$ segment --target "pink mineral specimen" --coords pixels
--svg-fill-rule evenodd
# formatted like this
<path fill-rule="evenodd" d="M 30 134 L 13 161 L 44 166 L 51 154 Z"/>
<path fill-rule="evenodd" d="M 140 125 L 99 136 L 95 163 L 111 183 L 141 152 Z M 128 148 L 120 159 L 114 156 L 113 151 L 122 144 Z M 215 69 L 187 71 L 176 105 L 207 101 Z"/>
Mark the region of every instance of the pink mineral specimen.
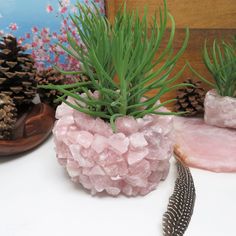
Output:
<path fill-rule="evenodd" d="M 181 159 L 184 162 L 189 166 L 204 169 L 211 171 L 218 172 L 236 172 L 236 129 L 221 128 L 205 124 L 203 119 L 198 118 L 194 118 L 174 117 L 174 125 L 176 136 L 175 152 Z"/>
<path fill-rule="evenodd" d="M 75 183 L 79 183 L 85 188 L 90 190 L 92 194 L 105 191 L 110 195 L 115 196 L 122 193 L 128 196 L 144 195 L 155 189 L 161 180 L 165 179 L 169 170 L 169 160 L 172 154 L 173 146 L 172 117 L 168 116 L 148 115 L 142 118 L 136 120 L 132 117 L 127 116 L 118 118 L 115 123 L 116 127 L 116 134 L 112 130 L 110 124 L 105 122 L 99 118 L 94 118 L 69 108 L 64 103 L 58 107 L 57 116 L 58 119 L 53 130 L 56 149 L 58 159 L 61 165 L 65 166 L 69 175 Z"/>
<path fill-rule="evenodd" d="M 204 119 L 206 124 L 217 126 L 219 127 L 234 128 L 236 129 L 236 98 L 234 98 L 226 96 L 225 97 L 218 95 L 218 93 L 214 90 L 210 90 L 206 95 L 204 104 L 205 108 L 205 112 Z"/>

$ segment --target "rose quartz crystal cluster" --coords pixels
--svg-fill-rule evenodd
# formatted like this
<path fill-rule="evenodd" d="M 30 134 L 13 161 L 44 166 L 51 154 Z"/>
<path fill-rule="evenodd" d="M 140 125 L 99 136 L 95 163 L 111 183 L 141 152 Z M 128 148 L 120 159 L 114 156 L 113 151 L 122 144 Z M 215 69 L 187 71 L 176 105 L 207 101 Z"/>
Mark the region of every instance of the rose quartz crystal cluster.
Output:
<path fill-rule="evenodd" d="M 225 97 L 218 95 L 218 94 L 215 90 L 211 90 L 206 94 L 205 101 L 205 112 L 204 119 L 206 124 L 212 125 L 220 127 L 232 128 L 236 128 L 236 98 L 234 98 L 226 96 Z"/>
<path fill-rule="evenodd" d="M 165 179 L 169 171 L 169 160 L 172 155 L 173 149 L 172 117 L 166 116 L 148 115 L 141 119 L 136 120 L 132 117 L 124 117 L 116 119 L 116 133 L 112 131 L 110 124 L 105 122 L 99 118 L 94 118 L 85 114 L 72 109 L 63 103 L 57 109 L 56 116 L 57 120 L 53 131 L 57 155 L 60 164 L 66 167 L 69 175 L 74 182 L 82 184 L 83 187 L 91 191 L 92 194 L 105 191 L 109 194 L 115 196 L 121 193 L 129 196 L 144 195 L 155 189 L 160 181 Z"/>

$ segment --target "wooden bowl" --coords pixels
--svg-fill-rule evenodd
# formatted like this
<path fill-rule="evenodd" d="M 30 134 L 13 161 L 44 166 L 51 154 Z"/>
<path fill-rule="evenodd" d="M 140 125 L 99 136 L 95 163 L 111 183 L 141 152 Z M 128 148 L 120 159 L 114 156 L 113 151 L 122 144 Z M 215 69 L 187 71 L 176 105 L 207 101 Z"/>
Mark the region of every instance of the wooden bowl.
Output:
<path fill-rule="evenodd" d="M 28 112 L 23 114 L 18 120 L 13 134 L 14 138 L 13 140 L 0 140 L 0 156 L 6 156 L 18 154 L 32 149 L 41 144 L 50 134 L 52 130 L 54 124 L 55 118 L 55 111 L 49 106 L 43 103 L 39 103 L 34 105 Z"/>

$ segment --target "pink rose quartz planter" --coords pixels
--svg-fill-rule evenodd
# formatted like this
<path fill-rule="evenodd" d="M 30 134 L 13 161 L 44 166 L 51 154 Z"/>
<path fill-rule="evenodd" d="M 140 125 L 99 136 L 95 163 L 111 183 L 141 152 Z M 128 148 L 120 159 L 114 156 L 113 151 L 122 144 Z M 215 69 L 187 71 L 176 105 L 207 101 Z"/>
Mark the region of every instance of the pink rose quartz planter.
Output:
<path fill-rule="evenodd" d="M 101 119 L 92 117 L 72 109 L 63 103 L 57 109 L 56 116 L 57 120 L 53 131 L 57 156 L 59 163 L 65 167 L 73 182 L 79 183 L 85 188 L 91 191 L 93 195 L 99 192 L 105 191 L 109 194 L 115 196 L 122 193 L 128 196 L 145 195 L 156 188 L 159 182 L 166 179 L 169 171 L 169 160 L 173 153 L 173 148 L 172 117 L 168 116 L 147 115 L 141 119 L 136 120 L 132 117 L 124 117 L 116 119 L 116 134 L 112 131 L 110 124 L 105 122 Z"/>
<path fill-rule="evenodd" d="M 225 97 L 218 95 L 218 94 L 215 90 L 211 90 L 206 94 L 205 101 L 205 105 L 204 103 L 205 108 L 205 112 L 204 119 L 206 124 L 212 125 L 225 128 L 236 128 L 236 98 L 234 98 L 226 96 Z"/>

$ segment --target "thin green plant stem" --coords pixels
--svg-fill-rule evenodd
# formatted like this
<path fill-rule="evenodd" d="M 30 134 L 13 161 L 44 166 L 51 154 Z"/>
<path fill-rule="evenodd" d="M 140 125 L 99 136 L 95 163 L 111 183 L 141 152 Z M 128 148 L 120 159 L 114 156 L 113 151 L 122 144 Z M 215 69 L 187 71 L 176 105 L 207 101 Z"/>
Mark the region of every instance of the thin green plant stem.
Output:
<path fill-rule="evenodd" d="M 122 6 L 115 17 L 113 25 L 99 13 L 99 9 L 93 4 L 93 11 L 87 6 L 77 3 L 77 13 L 71 15 L 70 17 L 82 41 L 79 45 L 72 34 L 68 31 L 67 36 L 69 47 L 59 44 L 64 51 L 80 62 L 82 68 L 78 71 L 66 71 L 59 69 L 60 72 L 66 75 L 84 75 L 91 79 L 87 82 L 80 81 L 71 85 L 48 85 L 40 88 L 59 90 L 63 95 L 58 98 L 74 109 L 92 116 L 97 116 L 110 121 L 113 128 L 117 117 L 124 116 L 132 116 L 136 118 L 142 117 L 147 114 L 160 114 L 155 110 L 174 101 L 168 100 L 160 104 L 158 103 L 163 95 L 173 90 L 187 85 L 180 83 L 173 85 L 183 73 L 184 68 L 174 75 L 173 74 L 174 69 L 177 62 L 184 52 L 187 46 L 189 38 L 189 31 L 187 27 L 186 31 L 186 35 L 181 47 L 176 53 L 173 48 L 175 33 L 175 22 L 173 16 L 168 12 L 166 0 L 164 0 L 164 7 L 160 8 L 153 18 L 151 24 L 151 31 L 149 31 L 148 10 L 144 10 L 144 15 L 140 19 L 138 11 L 128 11 L 125 2 Z M 160 48 L 164 38 L 168 32 L 167 27 L 168 19 L 171 24 L 168 41 L 164 49 Z M 146 93 L 155 90 L 155 94 L 143 101 Z M 89 90 L 91 88 L 97 91 L 99 98 L 95 97 Z M 227 50 L 227 57 L 231 60 L 230 50 Z M 66 96 L 71 97 L 74 103 L 70 100 L 66 100 Z M 215 45 L 215 54 L 219 50 Z M 166 112 L 170 115 L 176 113 Z M 218 63 L 221 63 L 220 58 Z"/>

